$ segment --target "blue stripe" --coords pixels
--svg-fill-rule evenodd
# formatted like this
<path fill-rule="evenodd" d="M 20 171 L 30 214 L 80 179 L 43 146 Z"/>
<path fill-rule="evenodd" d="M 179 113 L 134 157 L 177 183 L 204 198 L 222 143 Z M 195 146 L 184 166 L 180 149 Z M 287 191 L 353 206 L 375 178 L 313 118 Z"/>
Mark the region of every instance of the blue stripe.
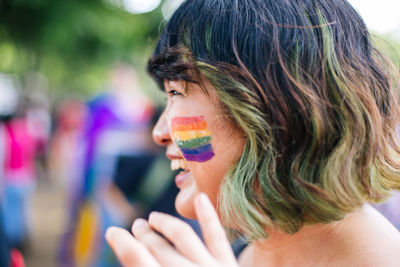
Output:
<path fill-rule="evenodd" d="M 206 144 L 206 145 L 198 147 L 199 148 L 190 149 L 181 147 L 181 151 L 185 154 L 189 154 L 193 155 L 209 151 L 212 151 L 212 147 L 211 144 Z"/>

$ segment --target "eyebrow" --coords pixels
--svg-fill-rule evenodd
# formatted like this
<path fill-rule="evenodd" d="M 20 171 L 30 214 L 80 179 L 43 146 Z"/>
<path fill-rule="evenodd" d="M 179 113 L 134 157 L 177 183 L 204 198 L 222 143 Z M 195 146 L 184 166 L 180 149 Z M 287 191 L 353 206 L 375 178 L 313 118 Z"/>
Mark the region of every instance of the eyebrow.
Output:
<path fill-rule="evenodd" d="M 157 55 L 153 55 L 149 60 L 147 66 L 147 71 L 152 78 L 154 79 L 161 89 L 165 86 L 163 84 L 164 80 L 179 80 L 189 82 L 196 82 L 195 77 L 188 73 L 192 70 L 196 70 L 194 64 L 190 62 L 184 61 L 182 57 L 184 55 L 188 55 L 188 53 L 181 50 L 181 49 L 174 47 L 176 48 L 168 48 L 164 50 Z"/>

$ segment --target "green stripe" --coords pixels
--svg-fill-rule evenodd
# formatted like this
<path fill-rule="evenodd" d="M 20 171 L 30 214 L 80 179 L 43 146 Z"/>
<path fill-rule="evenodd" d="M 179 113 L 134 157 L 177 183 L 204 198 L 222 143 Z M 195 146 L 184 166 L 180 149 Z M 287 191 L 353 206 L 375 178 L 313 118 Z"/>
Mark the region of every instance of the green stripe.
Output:
<path fill-rule="evenodd" d="M 190 149 L 199 147 L 204 145 L 210 142 L 211 138 L 210 136 L 206 136 L 204 137 L 197 138 L 186 140 L 176 140 L 176 142 L 179 147 L 188 148 Z"/>

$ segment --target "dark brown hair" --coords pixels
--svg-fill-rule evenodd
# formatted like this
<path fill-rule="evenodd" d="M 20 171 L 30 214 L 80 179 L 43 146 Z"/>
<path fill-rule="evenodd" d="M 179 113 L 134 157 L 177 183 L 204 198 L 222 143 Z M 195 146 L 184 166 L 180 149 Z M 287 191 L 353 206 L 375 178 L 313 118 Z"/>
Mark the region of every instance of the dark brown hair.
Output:
<path fill-rule="evenodd" d="M 265 236 L 265 226 L 277 226 L 289 233 L 297 232 L 304 223 L 326 223 L 343 218 L 344 214 L 353 211 L 367 201 L 380 201 L 390 194 L 392 189 L 400 189 L 400 149 L 394 130 L 399 123 L 399 104 L 398 75 L 387 60 L 373 47 L 369 33 L 362 19 L 346 0 L 190 0 L 184 2 L 173 15 L 162 33 L 153 56 L 149 61 L 148 68 L 150 73 L 161 86 L 164 79 L 194 82 L 199 80 L 193 73 L 199 73 L 213 84 L 227 113 L 244 132 L 247 136 L 247 144 L 241 159 L 224 180 L 220 195 L 221 213 L 226 221 L 235 221 L 249 237 L 258 238 Z"/>

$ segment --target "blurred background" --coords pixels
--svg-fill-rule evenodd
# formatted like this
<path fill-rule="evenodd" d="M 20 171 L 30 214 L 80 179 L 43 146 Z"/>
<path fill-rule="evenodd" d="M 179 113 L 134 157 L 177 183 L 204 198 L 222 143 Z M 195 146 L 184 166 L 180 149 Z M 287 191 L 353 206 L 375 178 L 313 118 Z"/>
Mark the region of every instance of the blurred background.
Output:
<path fill-rule="evenodd" d="M 168 162 L 163 156 L 163 151 L 153 145 L 150 133 L 163 105 L 164 97 L 146 74 L 145 67 L 161 28 L 183 0 L 76 0 L 62 1 L 40 0 L 0 0 L 0 230 L 0 266 L 6 266 L 11 262 L 17 266 L 119 266 L 103 238 L 105 228 L 110 225 L 128 227 L 134 218 L 145 216 L 151 210 L 159 210 L 174 214 L 173 201 L 176 192 Z M 370 28 L 379 47 L 399 66 L 400 38 L 400 3 L 396 0 L 350 0 Z M 379 207 L 400 229 L 400 218 L 399 197 L 395 196 Z M 197 231 L 196 222 L 189 221 Z"/>

